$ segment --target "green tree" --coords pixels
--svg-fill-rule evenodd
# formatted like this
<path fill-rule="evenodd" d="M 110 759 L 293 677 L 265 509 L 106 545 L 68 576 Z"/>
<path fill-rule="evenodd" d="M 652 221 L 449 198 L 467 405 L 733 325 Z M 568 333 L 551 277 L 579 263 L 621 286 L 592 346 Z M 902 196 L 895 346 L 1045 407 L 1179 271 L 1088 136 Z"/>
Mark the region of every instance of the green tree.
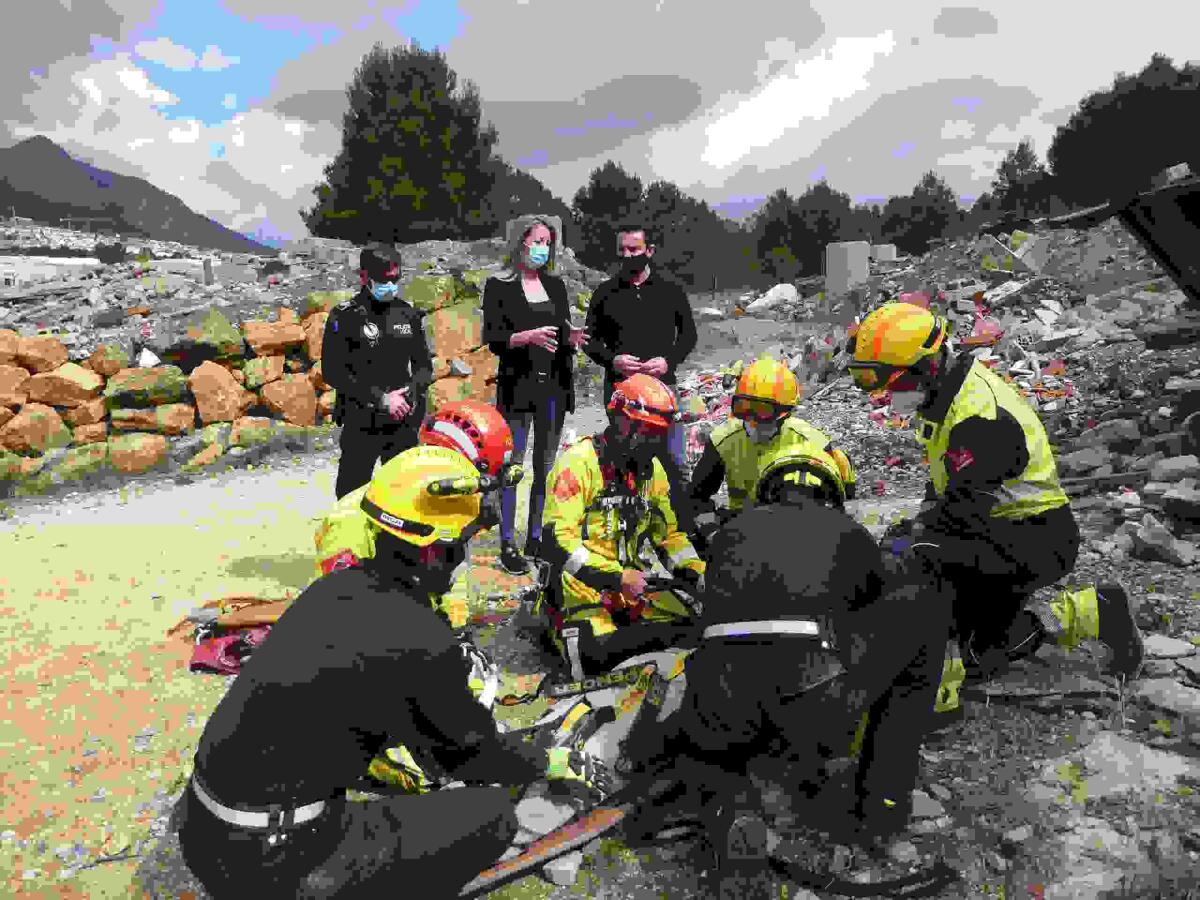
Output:
<path fill-rule="evenodd" d="M 796 199 L 795 206 L 799 229 L 794 236 L 792 250 L 799 261 L 801 273 L 807 275 L 820 275 L 823 271 L 827 244 L 850 239 L 854 233 L 852 203 L 849 195 L 833 190 L 823 178 Z"/>
<path fill-rule="evenodd" d="M 565 202 L 553 194 L 533 175 L 516 168 L 497 156 L 485 163 L 485 170 L 493 179 L 492 187 L 481 205 L 482 214 L 479 224 L 466 232 L 472 239 L 502 235 L 505 222 L 527 213 L 542 213 L 559 216 L 563 224 L 563 241 L 574 241 L 576 236 L 572 232 L 573 212 Z"/>
<path fill-rule="evenodd" d="M 592 171 L 587 184 L 576 192 L 572 204 L 578 242 L 575 255 L 585 265 L 602 270 L 610 269 L 616 256 L 616 232 L 620 223 L 631 215 L 639 212 L 643 197 L 643 186 L 641 180 L 627 172 L 610 159 L 602 166 Z"/>
<path fill-rule="evenodd" d="M 344 117 L 341 152 L 325 169 L 325 181 L 315 189 L 316 205 L 302 213 L 310 231 L 317 236 L 343 238 L 359 243 L 375 240 L 399 243 L 459 235 L 483 225 L 483 202 L 493 184 L 494 174 L 487 167 L 498 135 L 492 125 L 482 125 L 479 92 L 469 80 L 460 91 L 455 73 L 440 52 L 400 46 L 389 50 L 378 44 L 363 57 L 347 90 L 349 108 Z"/>
<path fill-rule="evenodd" d="M 924 174 L 910 195 L 890 198 L 883 210 L 881 228 L 883 240 L 896 244 L 904 253 L 917 254 L 926 252 L 932 240 L 944 238 L 959 228 L 963 216 L 953 190 L 935 173 L 931 171 Z"/>
<path fill-rule="evenodd" d="M 1166 167 L 1185 161 L 1195 171 L 1200 171 L 1200 145 L 1187 123 L 1200 121 L 1200 67 L 1188 63 L 1178 70 L 1167 56 L 1156 54 L 1138 75 L 1117 74 L 1111 89 L 1097 91 L 1084 98 L 1070 120 L 1057 131 L 1046 156 L 1060 197 L 1076 206 L 1094 205 L 1109 200 L 1124 200 L 1151 187 L 1151 179 Z"/>

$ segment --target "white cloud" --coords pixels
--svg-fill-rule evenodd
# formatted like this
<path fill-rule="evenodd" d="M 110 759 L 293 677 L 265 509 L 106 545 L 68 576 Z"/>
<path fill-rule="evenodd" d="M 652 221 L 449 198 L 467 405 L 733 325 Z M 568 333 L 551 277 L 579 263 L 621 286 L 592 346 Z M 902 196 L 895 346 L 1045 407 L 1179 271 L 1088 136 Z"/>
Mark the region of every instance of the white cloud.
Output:
<path fill-rule="evenodd" d="M 299 121 L 292 120 L 283 122 L 283 127 L 286 132 L 294 136 L 299 136 L 303 135 L 305 128 L 304 123 Z"/>
<path fill-rule="evenodd" d="M 199 140 L 201 132 L 201 124 L 198 120 L 192 119 L 188 119 L 185 127 L 172 127 L 168 133 L 168 138 L 172 143 L 181 144 L 191 144 L 195 143 Z"/>
<path fill-rule="evenodd" d="M 155 138 L 143 137 L 134 139 L 128 142 L 127 146 L 132 150 L 136 150 L 143 146 L 154 143 Z"/>
<path fill-rule="evenodd" d="M 1005 155 L 1006 150 L 989 146 L 979 145 L 959 152 L 943 155 L 937 159 L 937 166 L 970 168 L 970 177 L 974 180 L 990 180 L 995 174 L 998 165 Z"/>
<path fill-rule="evenodd" d="M 991 130 L 985 139 L 990 144 L 1017 144 L 1024 136 L 1018 129 L 1001 124 Z"/>
<path fill-rule="evenodd" d="M 161 64 L 172 70 L 185 71 L 193 69 L 197 62 L 197 56 L 193 51 L 176 43 L 169 38 L 163 36 L 150 41 L 142 41 L 134 46 L 134 51 L 144 59 Z"/>
<path fill-rule="evenodd" d="M 93 79 L 89 78 L 80 78 L 79 83 L 87 93 L 93 103 L 100 105 L 103 101 L 103 94 L 96 85 Z"/>
<path fill-rule="evenodd" d="M 128 56 L 122 55 L 126 61 L 124 66 L 116 72 L 116 77 L 122 85 L 139 99 L 161 104 L 174 104 L 178 102 L 178 98 L 166 91 L 152 85 L 145 71 L 128 63 Z"/>
<path fill-rule="evenodd" d="M 944 140 L 967 139 L 973 138 L 975 132 L 975 128 L 974 124 L 967 120 L 947 120 L 943 125 L 940 137 Z"/>
<path fill-rule="evenodd" d="M 205 71 L 217 71 L 225 69 L 240 62 L 240 57 L 226 57 L 218 46 L 209 44 L 198 62 L 199 68 Z"/>

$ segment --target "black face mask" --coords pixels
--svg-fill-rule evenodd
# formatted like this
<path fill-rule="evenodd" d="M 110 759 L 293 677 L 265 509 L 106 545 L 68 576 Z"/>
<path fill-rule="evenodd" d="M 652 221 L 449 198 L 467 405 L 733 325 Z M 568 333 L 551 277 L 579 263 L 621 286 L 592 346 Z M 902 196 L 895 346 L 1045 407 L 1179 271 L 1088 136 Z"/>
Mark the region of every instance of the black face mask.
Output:
<path fill-rule="evenodd" d="M 630 278 L 636 277 L 647 265 L 649 258 L 645 253 L 630 257 L 619 257 L 619 262 L 621 266 L 621 272 L 625 277 Z"/>

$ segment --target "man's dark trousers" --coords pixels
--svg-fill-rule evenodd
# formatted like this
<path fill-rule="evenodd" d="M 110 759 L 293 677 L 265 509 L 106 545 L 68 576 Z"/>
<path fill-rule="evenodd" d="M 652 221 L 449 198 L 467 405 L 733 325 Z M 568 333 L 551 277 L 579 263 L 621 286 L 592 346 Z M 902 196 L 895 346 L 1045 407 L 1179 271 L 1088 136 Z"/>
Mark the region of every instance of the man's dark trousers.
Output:
<path fill-rule="evenodd" d="M 339 500 L 347 494 L 368 483 L 371 479 L 377 458 L 383 465 L 403 451 L 418 444 L 418 429 L 409 423 L 385 426 L 368 424 L 364 427 L 352 427 L 348 418 L 340 438 L 341 451 L 335 488 L 336 495 Z"/>

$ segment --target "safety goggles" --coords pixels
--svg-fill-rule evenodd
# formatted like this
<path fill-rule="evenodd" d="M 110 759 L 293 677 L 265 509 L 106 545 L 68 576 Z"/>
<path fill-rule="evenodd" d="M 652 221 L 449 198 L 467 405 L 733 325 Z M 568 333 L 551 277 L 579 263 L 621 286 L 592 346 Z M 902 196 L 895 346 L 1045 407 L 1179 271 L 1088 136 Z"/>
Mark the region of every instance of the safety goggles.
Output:
<path fill-rule="evenodd" d="M 859 388 L 872 393 L 881 393 L 885 391 L 910 391 L 919 389 L 921 385 L 919 377 L 915 370 L 909 367 L 900 367 L 874 363 L 861 363 L 853 362 L 847 366 L 854 382 Z"/>
<path fill-rule="evenodd" d="M 658 416 L 663 418 L 669 422 L 674 421 L 678 418 L 678 413 L 674 411 L 651 406 L 636 398 L 630 398 L 620 391 L 614 391 L 608 405 L 608 411 L 627 415 L 634 414 L 641 414 Z M 639 424 L 655 427 L 649 423 L 639 422 Z M 664 426 L 659 426 L 660 429 L 665 430 Z"/>
<path fill-rule="evenodd" d="M 787 408 L 767 400 L 740 396 L 734 396 L 731 405 L 731 414 L 736 418 L 746 421 L 754 421 L 762 423 L 771 423 L 786 415 L 788 411 Z"/>

